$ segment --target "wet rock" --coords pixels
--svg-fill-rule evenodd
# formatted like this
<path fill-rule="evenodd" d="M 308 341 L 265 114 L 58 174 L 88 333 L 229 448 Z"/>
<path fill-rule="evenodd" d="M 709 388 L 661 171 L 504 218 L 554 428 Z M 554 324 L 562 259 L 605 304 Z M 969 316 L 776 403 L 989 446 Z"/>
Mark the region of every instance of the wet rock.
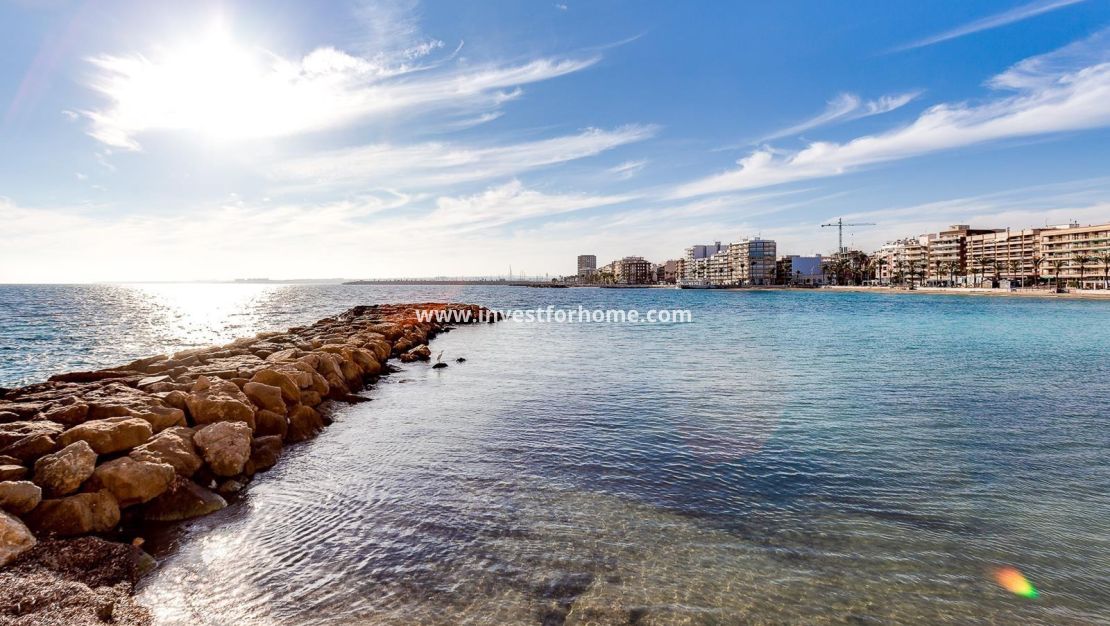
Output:
<path fill-rule="evenodd" d="M 20 480 L 27 475 L 29 471 L 27 467 L 17 464 L 4 464 L 0 466 L 0 481 L 9 481 Z"/>
<path fill-rule="evenodd" d="M 39 533 L 60 536 L 71 536 L 112 531 L 119 523 L 120 517 L 119 508 L 114 496 L 107 489 L 95 493 L 87 492 L 56 499 L 44 499 L 27 517 L 28 524 Z"/>
<path fill-rule="evenodd" d="M 122 416 L 89 421 L 65 431 L 60 437 L 61 444 L 66 446 L 78 441 L 86 441 L 97 454 L 108 454 L 128 450 L 144 443 L 153 435 L 153 429 L 149 422 L 140 418 Z"/>
<path fill-rule="evenodd" d="M 203 465 L 203 461 L 197 452 L 194 443 L 195 431 L 191 428 L 178 426 L 169 428 L 156 435 L 146 443 L 133 449 L 129 454 L 130 458 L 140 461 L 154 463 L 163 463 L 172 466 L 177 474 L 186 477 L 191 477 Z"/>
<path fill-rule="evenodd" d="M 42 499 L 42 491 L 40 487 L 29 481 L 6 481 L 0 483 L 0 508 L 16 515 L 22 515 L 34 509 Z"/>
<path fill-rule="evenodd" d="M 25 524 L 17 518 L 7 513 L 0 512 L 0 567 L 5 566 L 33 547 L 37 541 Z"/>
<path fill-rule="evenodd" d="M 300 403 L 301 397 L 300 387 L 292 375 L 287 373 L 272 369 L 263 369 L 258 372 L 252 377 L 251 382 L 263 384 L 279 388 L 281 392 L 281 396 L 285 405 L 290 406 Z"/>
<path fill-rule="evenodd" d="M 284 414 L 280 414 L 265 410 L 260 410 L 256 415 L 256 425 L 255 436 L 268 436 L 275 435 L 284 438 L 288 431 L 288 419 Z"/>
<path fill-rule="evenodd" d="M 130 457 L 122 457 L 96 466 L 87 488 L 94 490 L 106 489 L 113 494 L 120 508 L 149 501 L 167 490 L 175 477 L 174 467 L 168 464 L 138 461 Z"/>
<path fill-rule="evenodd" d="M 151 521 L 178 521 L 203 516 L 228 506 L 226 500 L 217 494 L 184 477 L 178 476 L 168 490 L 145 505 L 143 512 L 144 519 Z"/>
<path fill-rule="evenodd" d="M 258 382 L 247 382 L 243 387 L 244 393 L 253 404 L 260 409 L 267 410 L 278 414 L 285 415 L 287 411 L 282 389 L 279 387 Z"/>
<path fill-rule="evenodd" d="M 85 440 L 75 442 L 52 454 L 41 457 L 35 463 L 33 481 L 42 488 L 48 497 L 59 497 L 75 492 L 85 480 L 91 476 L 95 468 L 97 454 Z"/>
<path fill-rule="evenodd" d="M 216 378 L 200 376 L 194 385 L 192 394 L 185 398 L 193 423 L 199 426 L 221 422 L 241 422 L 247 424 L 252 431 L 255 426 L 255 412 L 249 399 L 234 383 Z"/>
<path fill-rule="evenodd" d="M 251 454 L 244 471 L 247 475 L 252 475 L 258 472 L 266 470 L 274 466 L 278 461 L 281 455 L 283 447 L 283 439 L 279 436 L 254 437 L 251 443 Z"/>
<path fill-rule="evenodd" d="M 242 422 L 233 422 L 218 422 L 199 429 L 194 436 L 194 442 L 209 467 L 216 475 L 228 477 L 241 474 L 251 452 L 251 429 Z"/>
<path fill-rule="evenodd" d="M 222 494 L 229 495 L 240 492 L 246 485 L 241 481 L 233 479 L 227 479 L 220 483 L 217 488 L 217 491 Z"/>
<path fill-rule="evenodd" d="M 438 362 L 432 365 L 433 370 L 434 369 L 440 369 L 448 367 L 448 364 L 443 362 Z"/>
<path fill-rule="evenodd" d="M 467 359 L 463 357 L 459 357 L 455 359 L 456 363 L 463 363 L 467 361 Z"/>
<path fill-rule="evenodd" d="M 401 362 L 426 361 L 430 360 L 431 356 L 430 350 L 427 345 L 420 345 L 404 353 L 400 357 Z"/>
<path fill-rule="evenodd" d="M 311 407 L 301 405 L 294 408 L 289 414 L 289 428 L 285 440 L 292 443 L 308 440 L 315 436 L 324 426 L 320 413 Z"/>
<path fill-rule="evenodd" d="M 302 394 L 302 404 L 306 406 L 313 407 L 319 406 L 323 401 L 323 397 L 315 391 L 304 391 Z"/>

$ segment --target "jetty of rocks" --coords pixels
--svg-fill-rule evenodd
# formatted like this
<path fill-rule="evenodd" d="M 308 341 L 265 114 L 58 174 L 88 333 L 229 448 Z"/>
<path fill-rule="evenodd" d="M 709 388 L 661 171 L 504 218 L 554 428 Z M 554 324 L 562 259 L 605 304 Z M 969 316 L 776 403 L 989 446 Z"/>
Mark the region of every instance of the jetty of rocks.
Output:
<path fill-rule="evenodd" d="M 493 320 L 497 316 L 476 305 L 426 303 L 355 307 L 335 317 L 283 332 L 267 332 L 226 344 L 141 359 L 117 368 L 57 375 L 44 383 L 0 391 L 0 568 L 15 562 L 39 542 L 86 535 L 115 536 L 122 522 L 140 526 L 145 521 L 178 521 L 207 514 L 227 506 L 225 496 L 238 491 L 257 474 L 276 464 L 284 446 L 312 438 L 329 423 L 327 402 L 363 400 L 353 394 L 383 373 L 388 359 L 429 360 L 428 340 L 450 327 L 428 311 L 453 311 L 452 324 Z"/>

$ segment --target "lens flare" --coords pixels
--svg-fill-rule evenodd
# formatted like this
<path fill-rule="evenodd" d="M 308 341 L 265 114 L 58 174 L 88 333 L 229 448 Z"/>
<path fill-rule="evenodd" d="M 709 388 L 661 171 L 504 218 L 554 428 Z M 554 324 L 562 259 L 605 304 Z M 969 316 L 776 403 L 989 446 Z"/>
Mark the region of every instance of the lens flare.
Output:
<path fill-rule="evenodd" d="M 1003 567 L 995 570 L 995 578 L 999 585 L 1014 594 L 1028 598 L 1036 598 L 1038 594 L 1037 590 L 1033 586 L 1020 571 L 1012 567 Z"/>

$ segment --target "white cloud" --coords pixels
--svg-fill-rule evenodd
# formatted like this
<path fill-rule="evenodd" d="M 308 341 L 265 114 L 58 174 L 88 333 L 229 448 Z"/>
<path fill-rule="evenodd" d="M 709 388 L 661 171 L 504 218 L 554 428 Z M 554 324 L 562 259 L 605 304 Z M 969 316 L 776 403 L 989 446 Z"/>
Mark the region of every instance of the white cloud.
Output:
<path fill-rule="evenodd" d="M 442 186 L 456 183 L 508 177 L 537 168 L 593 156 L 617 147 L 651 138 L 657 131 L 655 126 L 629 125 L 610 130 L 590 128 L 576 134 L 528 142 L 488 147 L 470 147 L 437 142 L 400 146 L 385 144 L 362 146 L 291 159 L 277 164 L 271 169 L 275 179 L 313 185 L 369 185 L 386 184 L 405 188 Z"/>
<path fill-rule="evenodd" d="M 975 104 L 966 103 L 944 104 L 932 107 L 907 126 L 881 134 L 864 136 L 845 143 L 815 142 L 797 152 L 785 153 L 764 147 L 739 160 L 738 168 L 680 186 L 671 194 L 675 197 L 686 197 L 773 185 L 842 174 L 866 166 L 996 140 L 1099 127 L 1110 125 L 1110 62 L 1097 62 L 1065 71 L 1060 66 L 1061 57 L 1055 53 L 1020 63 L 991 81 L 991 86 L 1016 89 L 1018 93 Z M 1066 49 L 1070 61 L 1099 59 L 1106 51 L 1095 51 L 1090 45 L 1100 43 L 1103 33 L 1079 46 Z"/>
<path fill-rule="evenodd" d="M 105 107 L 82 112 L 92 123 L 89 134 L 109 146 L 131 150 L 140 150 L 139 136 L 156 131 L 192 131 L 217 140 L 253 139 L 288 136 L 369 121 L 382 116 L 413 115 L 433 110 L 445 110 L 489 112 L 521 93 L 519 86 L 576 72 L 593 64 L 597 59 L 539 59 L 516 65 L 453 66 L 417 65 L 388 56 L 359 57 L 331 47 L 319 48 L 298 59 L 288 59 L 268 51 L 239 45 L 222 28 L 214 28 L 204 39 L 179 48 L 146 55 L 101 55 L 90 60 L 98 72 L 91 86 L 108 100 Z M 424 55 L 438 46 L 424 44 L 405 53 L 409 59 Z"/>
<path fill-rule="evenodd" d="M 921 92 L 910 92 L 902 94 L 886 95 L 875 100 L 863 101 L 859 96 L 849 93 L 841 93 L 827 103 L 826 108 L 821 114 L 795 125 L 774 132 L 761 138 L 760 142 L 784 137 L 796 135 L 815 128 L 832 124 L 890 112 L 907 104 L 919 96 Z"/>
<path fill-rule="evenodd" d="M 481 193 L 463 197 L 440 197 L 436 203 L 437 208 L 421 223 L 420 228 L 445 228 L 455 233 L 500 226 L 527 219 L 545 217 L 630 201 L 636 196 L 607 196 L 580 194 L 566 194 L 550 195 L 525 188 L 520 182 L 515 180 L 502 186 L 491 188 Z"/>
<path fill-rule="evenodd" d="M 1085 0 L 1037 0 L 1001 13 L 995 14 L 897 48 L 892 51 L 900 51 L 918 48 L 932 45 L 971 34 L 1000 27 L 1079 3 Z"/>
<path fill-rule="evenodd" d="M 647 164 L 648 160 L 629 160 L 608 169 L 607 172 L 611 173 L 621 180 L 627 180 L 632 178 L 638 174 Z"/>

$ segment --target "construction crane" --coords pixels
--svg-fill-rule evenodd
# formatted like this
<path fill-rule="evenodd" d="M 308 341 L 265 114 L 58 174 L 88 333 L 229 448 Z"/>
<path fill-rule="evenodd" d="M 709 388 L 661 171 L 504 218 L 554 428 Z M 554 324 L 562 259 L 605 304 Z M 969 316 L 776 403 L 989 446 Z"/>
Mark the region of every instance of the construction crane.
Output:
<path fill-rule="evenodd" d="M 851 227 L 858 226 L 864 226 L 877 225 L 874 223 L 844 223 L 841 217 L 836 222 L 824 224 L 820 227 L 836 227 L 838 230 L 838 254 L 844 254 L 846 250 L 843 244 L 843 227 L 847 226 Z"/>

